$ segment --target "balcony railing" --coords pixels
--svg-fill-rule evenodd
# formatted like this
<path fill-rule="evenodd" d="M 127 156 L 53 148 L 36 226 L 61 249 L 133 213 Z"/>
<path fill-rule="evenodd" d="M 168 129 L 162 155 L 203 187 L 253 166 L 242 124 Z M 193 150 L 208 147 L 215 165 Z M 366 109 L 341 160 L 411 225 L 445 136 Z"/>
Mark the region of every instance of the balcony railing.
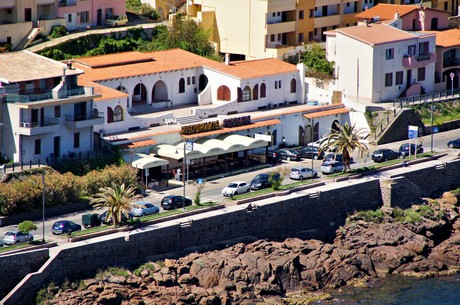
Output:
<path fill-rule="evenodd" d="M 436 53 L 426 53 L 428 54 L 424 54 L 416 56 L 408 56 L 406 54 L 403 58 L 403 62 L 402 63 L 404 68 L 413 68 L 425 66 L 425 65 L 436 62 Z"/>
<path fill-rule="evenodd" d="M 97 114 L 85 115 L 87 114 L 71 116 L 72 115 L 66 115 L 65 118 L 66 121 L 78 122 L 80 121 L 91 120 L 95 119 L 104 118 L 104 116 L 102 112 L 100 112 Z"/>
<path fill-rule="evenodd" d="M 35 128 L 49 126 L 58 125 L 59 123 L 59 118 L 49 118 L 47 121 L 43 122 L 30 122 L 24 121 L 26 122 L 20 122 L 20 127 L 25 128 Z"/>
<path fill-rule="evenodd" d="M 443 68 L 456 66 L 460 65 L 460 58 L 451 57 L 449 58 L 444 58 L 443 63 Z"/>
<path fill-rule="evenodd" d="M 38 94 L 6 94 L 6 102 L 17 103 L 26 103 L 46 100 L 53 99 L 53 95 L 51 91 L 46 93 Z M 85 95 L 85 88 L 78 88 L 76 89 L 59 91 L 58 96 L 59 99 L 63 99 L 72 96 Z"/>
<path fill-rule="evenodd" d="M 76 6 L 77 4 L 77 0 L 60 0 L 58 4 L 59 7 Z"/>

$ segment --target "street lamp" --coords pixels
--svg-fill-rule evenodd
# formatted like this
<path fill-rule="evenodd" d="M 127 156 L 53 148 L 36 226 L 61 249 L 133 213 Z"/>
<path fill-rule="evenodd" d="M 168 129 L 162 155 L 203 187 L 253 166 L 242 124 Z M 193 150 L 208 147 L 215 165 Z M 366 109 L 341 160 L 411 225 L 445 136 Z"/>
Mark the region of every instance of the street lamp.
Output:
<path fill-rule="evenodd" d="M 311 158 L 312 158 L 311 167 L 311 174 L 312 176 L 311 177 L 313 181 L 314 173 L 313 175 L 314 171 L 314 157 L 312 153 Z M 311 133 L 311 142 L 314 142 L 313 136 L 314 120 L 312 117 Z M 319 154 L 319 149 L 322 147 L 319 147 L 318 152 Z"/>
<path fill-rule="evenodd" d="M 42 200 L 42 242 L 45 242 L 45 199 L 46 201 L 45 195 L 46 191 L 45 176 L 45 172 L 43 169 L 42 174 L 43 191 Z"/>
<path fill-rule="evenodd" d="M 183 156 L 182 174 L 183 186 L 183 207 L 184 211 L 186 209 L 185 205 L 186 187 L 185 173 L 186 155 L 186 142 L 184 139 Z"/>

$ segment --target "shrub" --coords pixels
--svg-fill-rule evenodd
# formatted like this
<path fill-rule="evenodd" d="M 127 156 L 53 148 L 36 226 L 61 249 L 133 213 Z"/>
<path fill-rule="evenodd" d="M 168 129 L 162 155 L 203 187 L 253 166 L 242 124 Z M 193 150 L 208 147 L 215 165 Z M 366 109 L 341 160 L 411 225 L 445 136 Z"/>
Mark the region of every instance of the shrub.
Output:
<path fill-rule="evenodd" d="M 150 19 L 155 20 L 159 19 L 159 15 L 157 11 L 148 3 L 143 3 L 140 8 L 139 13 L 141 15 Z"/>
<path fill-rule="evenodd" d="M 52 38 L 58 38 L 67 35 L 67 30 L 65 26 L 59 25 L 57 26 L 53 26 L 52 28 L 49 36 Z"/>
<path fill-rule="evenodd" d="M 28 220 L 21 222 L 18 226 L 18 231 L 23 232 L 21 233 L 26 233 L 26 234 L 30 232 L 30 231 L 37 230 L 37 226 L 31 221 L 29 220 Z"/>

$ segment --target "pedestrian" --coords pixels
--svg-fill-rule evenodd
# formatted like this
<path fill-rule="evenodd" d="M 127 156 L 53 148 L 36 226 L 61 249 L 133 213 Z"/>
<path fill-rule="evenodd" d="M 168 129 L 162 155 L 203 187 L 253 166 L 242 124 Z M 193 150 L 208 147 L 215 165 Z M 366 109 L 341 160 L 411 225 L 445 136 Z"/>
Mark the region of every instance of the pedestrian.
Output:
<path fill-rule="evenodd" d="M 181 170 L 179 167 L 176 172 L 177 174 L 177 180 L 180 181 L 181 179 Z"/>

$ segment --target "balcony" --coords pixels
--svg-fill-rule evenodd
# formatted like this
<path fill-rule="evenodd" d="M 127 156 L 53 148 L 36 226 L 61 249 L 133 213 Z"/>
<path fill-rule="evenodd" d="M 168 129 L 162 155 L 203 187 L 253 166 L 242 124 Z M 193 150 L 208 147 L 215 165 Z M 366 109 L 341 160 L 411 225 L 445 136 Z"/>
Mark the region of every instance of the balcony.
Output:
<path fill-rule="evenodd" d="M 340 25 L 340 22 L 341 16 L 337 14 L 336 15 L 324 16 L 315 17 L 314 20 L 315 28 L 330 27 L 336 26 Z"/>
<path fill-rule="evenodd" d="M 452 57 L 448 57 L 450 58 L 444 58 L 443 61 L 443 68 L 458 66 L 460 65 L 460 58 Z"/>
<path fill-rule="evenodd" d="M 36 0 L 36 4 L 39 5 L 53 4 L 56 2 L 53 0 Z"/>
<path fill-rule="evenodd" d="M 8 93 L 6 97 L 6 102 L 13 103 L 28 103 L 35 102 L 44 101 L 52 99 L 63 99 L 71 97 L 82 96 L 87 95 L 85 88 L 81 87 L 76 89 L 68 90 L 62 90 L 58 92 L 50 92 L 38 94 L 12 94 Z M 89 87 L 91 91 L 90 95 L 92 95 L 92 89 L 94 88 Z"/>
<path fill-rule="evenodd" d="M 281 22 L 277 23 L 267 24 L 267 35 L 273 34 L 284 33 L 295 32 L 296 26 L 296 22 L 294 21 L 289 21 L 287 22 Z"/>
<path fill-rule="evenodd" d="M 292 10 L 296 10 L 296 1 L 294 0 L 270 0 L 272 1 L 268 1 L 268 6 L 267 11 L 269 12 L 288 11 Z"/>
<path fill-rule="evenodd" d="M 39 135 L 56 132 L 59 128 L 57 127 L 59 124 L 59 119 L 57 118 L 50 118 L 44 123 L 27 121 L 21 122 L 20 121 L 19 126 L 18 133 L 22 135 L 31 136 Z"/>
<path fill-rule="evenodd" d="M 66 116 L 65 119 L 65 124 L 67 128 L 72 129 L 78 129 L 90 127 L 96 125 L 100 125 L 104 123 L 104 118 L 103 113 L 97 113 L 99 114 L 86 115 L 70 116 Z"/>
<path fill-rule="evenodd" d="M 427 65 L 431 63 L 435 63 L 436 61 L 436 53 L 427 53 L 429 54 L 425 54 L 416 56 L 410 56 L 404 55 L 402 64 L 404 68 L 413 68 L 422 67 Z"/>
<path fill-rule="evenodd" d="M 61 0 L 58 2 L 58 6 L 61 7 L 76 6 L 77 4 L 77 0 Z"/>

